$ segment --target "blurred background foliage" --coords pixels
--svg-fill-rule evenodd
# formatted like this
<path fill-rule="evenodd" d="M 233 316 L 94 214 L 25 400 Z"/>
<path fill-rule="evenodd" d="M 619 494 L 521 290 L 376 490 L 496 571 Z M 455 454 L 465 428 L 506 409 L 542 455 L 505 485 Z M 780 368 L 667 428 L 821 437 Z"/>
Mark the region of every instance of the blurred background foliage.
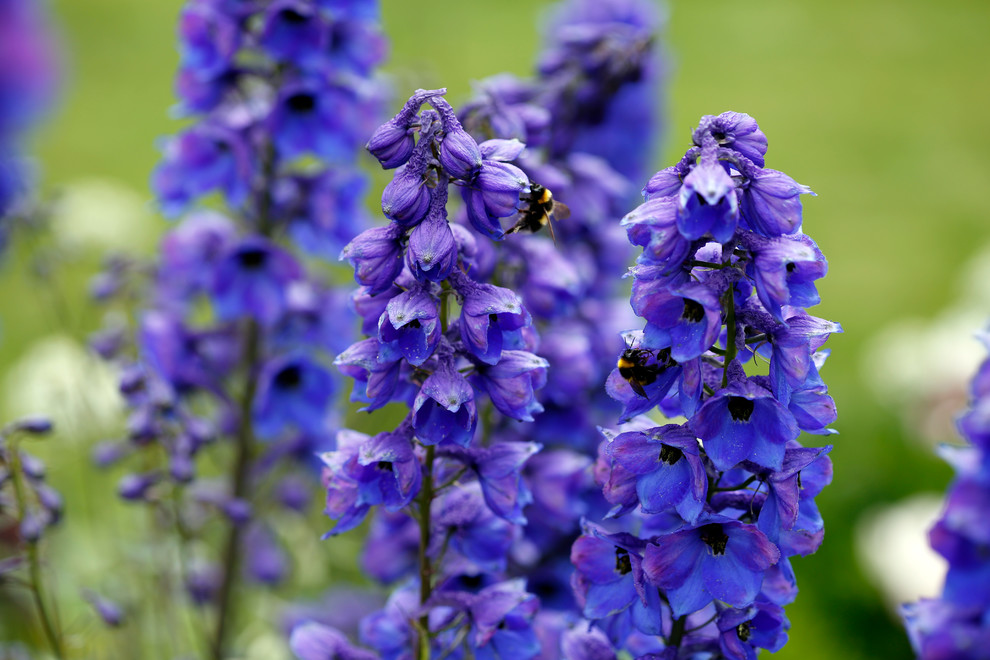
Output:
<path fill-rule="evenodd" d="M 933 454 L 930 439 L 953 441 L 952 426 L 935 419 L 922 434 L 917 407 L 927 405 L 924 393 L 907 402 L 915 411 L 900 411 L 883 392 L 922 388 L 932 382 L 953 391 L 934 396 L 949 410 L 962 408 L 958 379 L 940 380 L 911 367 L 980 354 L 972 335 L 990 314 L 989 295 L 963 297 L 959 306 L 977 309 L 937 343 L 907 340 L 890 349 L 888 327 L 913 319 L 920 331 L 958 296 L 962 266 L 990 240 L 990 134 L 979 119 L 990 105 L 990 2 L 912 0 L 775 0 L 755 3 L 671 1 L 666 36 L 669 83 L 664 102 L 665 140 L 654 156 L 657 169 L 682 154 L 698 117 L 731 109 L 753 114 L 770 140 L 767 165 L 786 172 L 819 193 L 805 202 L 805 227 L 831 262 L 817 315 L 842 322 L 846 334 L 831 337 L 832 356 L 824 373 L 839 409 L 834 483 L 818 500 L 827 525 L 826 542 L 815 557 L 794 561 L 802 594 L 788 610 L 793 633 L 780 658 L 890 658 L 910 656 L 905 637 L 856 553 L 856 531 L 870 524 L 869 512 L 920 491 L 943 492 L 951 473 Z M 168 112 L 177 57 L 174 32 L 181 0 L 52 0 L 64 43 L 65 81 L 62 103 L 34 142 L 45 192 L 63 213 L 43 254 L 22 242 L 0 267 L 0 417 L 7 419 L 33 403 L 39 412 L 53 411 L 63 423 L 58 435 L 33 449 L 49 463 L 49 481 L 67 497 L 67 525 L 47 539 L 59 599 L 78 584 L 102 588 L 122 578 L 109 576 L 106 558 L 141 532 L 142 518 L 115 501 L 116 477 L 95 471 L 88 460 L 91 442 L 120 433 L 121 424 L 99 399 L 101 371 L 69 338 L 82 341 L 100 322 L 87 299 L 88 282 L 109 248 L 150 254 L 166 224 L 154 213 L 147 179 L 158 158 L 155 140 L 179 128 Z M 502 71 L 528 76 L 539 45 L 538 17 L 549 3 L 526 0 L 422 3 L 383 0 L 383 21 L 393 45 L 387 71 L 394 77 L 397 100 L 416 87 L 447 86 L 455 106 L 469 95 L 472 81 Z M 312 530 L 296 530 L 299 542 L 313 546 L 313 561 L 296 580 L 324 580 L 337 576 L 320 564 L 350 566 L 358 541 L 344 538 L 322 543 L 312 540 L 328 526 L 319 520 Z M 71 635 L 86 636 L 96 624 L 69 603 L 64 623 Z M 23 635 L 27 620 L 8 607 L 0 618 L 0 639 Z M 866 537 L 879 556 L 905 551 L 894 533 Z M 990 287 L 986 277 L 968 283 L 968 292 Z M 49 268 L 52 256 L 66 257 L 68 264 Z M 60 570 L 80 576 L 67 585 Z"/>

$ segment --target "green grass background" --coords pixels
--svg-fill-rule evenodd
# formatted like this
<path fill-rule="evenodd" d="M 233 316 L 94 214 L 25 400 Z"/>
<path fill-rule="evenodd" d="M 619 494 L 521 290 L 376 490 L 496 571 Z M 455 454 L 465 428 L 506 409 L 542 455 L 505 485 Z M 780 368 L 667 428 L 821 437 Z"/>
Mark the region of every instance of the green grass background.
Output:
<path fill-rule="evenodd" d="M 665 102 L 666 140 L 653 159 L 658 169 L 681 155 L 699 116 L 732 109 L 754 115 L 769 138 L 768 166 L 785 171 L 819 193 L 805 202 L 805 228 L 829 258 L 830 272 L 819 286 L 823 300 L 815 314 L 842 322 L 846 334 L 831 337 L 833 353 L 824 374 L 840 410 L 834 442 L 835 481 L 819 499 L 828 534 L 817 556 L 794 560 L 802 594 L 787 611 L 793 623 L 790 641 L 780 658 L 896 658 L 910 655 L 904 635 L 867 582 L 853 556 L 852 526 L 863 509 L 921 490 L 943 490 L 950 476 L 947 468 L 907 435 L 892 414 L 880 406 L 860 379 L 860 364 L 868 341 L 880 327 L 904 317 L 931 317 L 950 300 L 960 265 L 990 238 L 990 132 L 983 123 L 990 105 L 990 4 L 984 1 L 874 0 L 772 0 L 746 3 L 712 0 L 671 2 L 665 38 L 670 72 Z M 174 36 L 179 0 L 54 0 L 53 5 L 65 42 L 66 78 L 62 104 L 37 138 L 35 148 L 49 191 L 86 176 L 116 179 L 150 200 L 147 181 L 158 156 L 153 142 L 177 128 L 167 111 L 173 101 L 171 86 L 177 59 Z M 549 3 L 515 0 L 420 3 L 384 0 L 383 18 L 393 46 L 387 69 L 396 79 L 398 96 L 416 87 L 447 86 L 454 105 L 470 92 L 470 81 L 503 71 L 527 75 L 538 47 L 537 19 Z M 31 340 L 50 331 L 53 321 L 16 253 L 4 265 L 0 287 L 0 370 L 12 363 Z M 85 284 L 96 257 L 78 264 L 59 281 L 70 312 L 72 332 L 81 338 L 96 326 L 97 316 L 84 308 Z M 70 517 L 82 490 L 113 492 L 114 481 L 88 477 L 82 458 L 51 462 L 51 481 L 66 491 Z M 154 220 L 154 233 L 166 227 L 164 221 Z"/>

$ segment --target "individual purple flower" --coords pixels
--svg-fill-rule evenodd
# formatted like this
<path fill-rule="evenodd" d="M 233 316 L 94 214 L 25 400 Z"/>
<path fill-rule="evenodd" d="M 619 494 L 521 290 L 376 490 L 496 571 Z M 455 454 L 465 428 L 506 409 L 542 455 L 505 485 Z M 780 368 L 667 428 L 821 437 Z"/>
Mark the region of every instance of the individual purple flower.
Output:
<path fill-rule="evenodd" d="M 691 242 L 683 237 L 677 228 L 678 208 L 676 198 L 662 196 L 651 198 L 624 217 L 620 224 L 626 229 L 630 243 L 643 247 L 643 253 L 637 261 L 643 264 L 661 266 L 661 275 L 670 275 L 683 263 L 690 250 Z"/>
<path fill-rule="evenodd" d="M 294 627 L 289 638 L 289 647 L 299 660 L 378 660 L 379 656 L 370 651 L 352 646 L 343 634 L 331 627 L 315 622 L 309 621 Z"/>
<path fill-rule="evenodd" d="M 303 273 L 300 265 L 289 252 L 262 238 L 250 236 L 225 255 L 216 268 L 212 288 L 212 297 L 216 313 L 221 320 L 232 320 L 246 316 L 255 319 L 264 326 L 271 326 L 280 319 L 286 308 L 286 292 L 290 283 L 301 278 Z"/>
<path fill-rule="evenodd" d="M 353 150 L 353 137 L 349 136 L 346 127 L 355 122 L 347 115 L 352 109 L 353 103 L 348 103 L 345 90 L 337 89 L 321 82 L 303 80 L 282 88 L 269 118 L 272 133 L 275 137 L 275 146 L 281 158 L 287 160 L 307 154 L 311 154 L 329 161 L 339 161 L 347 158 Z"/>
<path fill-rule="evenodd" d="M 799 431 L 792 415 L 773 397 L 772 393 L 750 379 L 742 379 L 731 382 L 704 403 L 691 422 L 691 427 L 704 442 L 705 451 L 718 470 L 729 470 L 743 460 L 749 460 L 758 465 L 775 470 L 781 470 L 783 463 L 786 443 L 797 438 Z"/>
<path fill-rule="evenodd" d="M 109 627 L 116 628 L 124 624 L 126 619 L 125 613 L 122 607 L 113 601 L 92 590 L 86 589 L 83 593 L 84 598 L 88 601 L 102 621 Z"/>
<path fill-rule="evenodd" d="M 377 339 L 371 338 L 356 343 L 337 356 L 334 363 L 343 374 L 355 380 L 356 387 L 352 391 L 351 400 L 369 404 L 362 410 L 369 411 L 382 407 L 392 399 L 397 389 L 400 370 L 400 363 L 397 356 L 379 360 L 382 346 Z"/>
<path fill-rule="evenodd" d="M 742 189 L 740 209 L 743 220 L 749 228 L 761 235 L 770 237 L 796 233 L 802 222 L 800 195 L 805 194 L 815 195 L 810 188 L 797 183 L 789 176 L 779 171 L 768 169 L 763 169 L 749 177 Z"/>
<path fill-rule="evenodd" d="M 261 437 L 271 438 L 290 426 L 315 434 L 325 433 L 327 408 L 334 394 L 334 384 L 327 370 L 303 354 L 273 359 L 264 366 L 258 378 L 258 391 L 254 401 L 253 416 L 254 428 Z"/>
<path fill-rule="evenodd" d="M 179 23 L 180 50 L 183 66 L 189 71 L 200 77 L 215 76 L 222 73 L 232 66 L 233 59 L 241 44 L 242 34 L 235 19 L 213 4 L 204 2 L 188 3 L 181 12 Z"/>
<path fill-rule="evenodd" d="M 261 584 L 276 585 L 282 582 L 286 577 L 289 569 L 287 556 L 272 530 L 263 523 L 256 523 L 249 526 L 245 535 L 245 543 L 248 549 L 245 569 L 250 578 Z"/>
<path fill-rule="evenodd" d="M 250 152 L 242 137 L 233 131 L 216 124 L 203 123 L 196 125 L 165 143 L 164 160 L 154 172 L 152 184 L 156 192 L 164 214 L 169 217 L 176 217 L 188 208 L 193 201 L 211 191 L 218 190 L 224 195 L 231 206 L 237 207 L 245 201 L 252 172 Z"/>
<path fill-rule="evenodd" d="M 780 551 L 756 527 L 722 516 L 713 516 L 699 521 L 697 525 L 683 530 L 660 536 L 646 547 L 643 562 L 643 569 L 649 581 L 665 591 L 675 617 L 684 616 L 704 607 L 716 599 L 738 608 L 749 606 L 756 598 L 763 580 L 763 573 L 780 558 Z"/>
<path fill-rule="evenodd" d="M 571 550 L 571 561 L 577 571 L 573 580 L 583 616 L 591 620 L 600 620 L 622 613 L 630 614 L 630 607 L 641 612 L 647 605 L 647 594 L 643 570 L 642 541 L 627 534 L 607 534 L 587 523 L 587 530 L 574 543 Z M 654 591 L 648 596 L 651 601 L 655 600 Z"/>
<path fill-rule="evenodd" d="M 421 169 L 412 167 L 415 163 L 409 163 L 398 168 L 393 178 L 386 186 L 382 194 L 382 211 L 385 216 L 405 228 L 413 227 L 422 221 L 430 207 L 431 197 L 431 192 L 426 180 L 426 173 Z"/>
<path fill-rule="evenodd" d="M 428 281 L 439 282 L 447 278 L 454 269 L 457 259 L 457 248 L 451 228 L 445 217 L 429 214 L 426 219 L 415 227 L 410 234 L 407 255 L 407 262 L 416 279 L 422 282 Z"/>
<path fill-rule="evenodd" d="M 662 513 L 673 508 L 686 522 L 694 522 L 700 514 L 706 501 L 707 481 L 697 440 L 691 431 L 679 425 L 667 425 L 642 432 L 637 431 L 621 433 L 608 443 L 605 453 L 624 468 L 636 482 L 636 491 L 644 513 Z"/>
<path fill-rule="evenodd" d="M 327 26 L 316 7 L 309 3 L 296 0 L 279 0 L 270 4 L 265 13 L 263 30 L 259 44 L 275 58 L 296 61 L 302 64 L 316 61 L 324 47 L 327 37 Z"/>
<path fill-rule="evenodd" d="M 427 90 L 419 89 L 413 94 L 400 111 L 391 119 L 377 128 L 371 137 L 367 145 L 368 151 L 378 159 L 384 169 L 392 169 L 398 167 L 406 162 L 412 154 L 415 144 L 413 133 L 413 124 L 418 121 L 417 113 L 422 105 L 428 98 L 445 93 L 447 89 Z"/>
<path fill-rule="evenodd" d="M 721 307 L 717 293 L 704 284 L 691 281 L 685 277 L 679 277 L 671 281 L 663 279 L 653 280 L 635 280 L 631 302 L 634 311 L 649 322 L 644 333 L 644 345 L 653 348 L 670 348 L 670 357 L 677 362 L 684 362 L 700 356 L 714 343 L 721 327 Z"/>
<path fill-rule="evenodd" d="M 531 320 L 519 297 L 511 290 L 484 283 L 475 282 L 466 276 L 459 275 L 452 281 L 462 300 L 460 323 L 461 336 L 468 349 L 476 358 L 489 365 L 496 365 L 501 357 L 507 334 L 512 333 L 529 324 Z"/>
<path fill-rule="evenodd" d="M 530 182 L 525 173 L 517 167 L 508 163 L 492 160 L 484 160 L 480 169 L 469 185 L 464 187 L 463 194 L 469 221 L 476 230 L 494 240 L 501 240 L 505 234 L 499 219 L 515 215 L 520 204 L 520 195 L 530 191 Z"/>
<path fill-rule="evenodd" d="M 735 193 L 735 183 L 722 166 L 716 162 L 703 161 L 685 177 L 678 196 L 679 211 L 677 221 L 678 229 L 683 237 L 690 240 L 695 240 L 709 234 L 720 243 L 728 243 L 735 231 L 739 215 L 738 202 Z"/>
<path fill-rule="evenodd" d="M 440 326 L 436 301 L 426 288 L 415 288 L 404 292 L 391 299 L 379 320 L 378 329 L 379 338 L 383 345 L 387 344 L 399 352 L 410 364 L 418 366 L 424 363 L 433 353 L 440 341 Z"/>
<path fill-rule="evenodd" d="M 389 288 L 402 271 L 402 230 L 399 225 L 393 224 L 388 226 L 371 228 L 363 232 L 346 246 L 341 253 L 340 259 L 349 261 L 354 268 L 354 277 L 358 283 L 368 288 L 368 294 L 372 296 L 381 293 Z"/>
<path fill-rule="evenodd" d="M 474 392 L 467 380 L 459 373 L 449 361 L 442 361 L 436 371 L 425 380 L 413 404 L 413 426 L 417 437 L 423 444 L 432 445 L 444 442 L 450 442 L 464 446 L 468 445 L 473 437 L 477 421 L 477 411 L 474 399 Z"/>
<path fill-rule="evenodd" d="M 520 421 L 533 421 L 533 414 L 543 412 L 543 407 L 536 398 L 535 391 L 543 387 L 546 382 L 546 371 L 549 365 L 546 360 L 527 351 L 513 350 L 503 350 L 500 361 L 493 366 L 479 365 L 474 381 L 478 387 L 486 392 L 497 410 L 507 416 Z"/>
<path fill-rule="evenodd" d="M 814 282 L 827 274 L 827 262 L 813 240 L 803 234 L 795 237 L 782 237 L 755 244 L 753 248 L 755 256 L 750 269 L 759 298 L 767 310 L 779 321 L 783 320 L 781 307 L 786 304 L 795 307 L 809 307 L 819 304 L 820 298 Z"/>
<path fill-rule="evenodd" d="M 338 521 L 336 526 L 324 536 L 337 535 L 353 528 L 363 520 L 371 506 L 381 505 L 390 511 L 396 511 L 408 505 L 418 492 L 421 478 L 419 465 L 412 448 L 408 427 L 404 422 L 395 432 L 379 434 L 371 438 L 358 432 L 342 430 L 337 435 L 338 449 L 320 456 L 324 464 L 322 479 L 327 491 L 325 514 Z"/>
<path fill-rule="evenodd" d="M 759 167 L 763 167 L 768 142 L 766 136 L 760 129 L 756 121 L 748 114 L 735 112 L 725 112 L 716 116 L 707 115 L 702 118 L 698 128 L 693 135 L 694 144 L 701 148 L 703 144 L 703 137 L 706 132 L 711 133 L 718 145 L 737 151 Z"/>
<path fill-rule="evenodd" d="M 744 609 L 725 609 L 718 613 L 717 624 L 720 633 L 719 640 L 720 649 L 728 660 L 757 660 L 757 648 L 762 648 L 774 653 L 782 648 L 788 640 L 787 630 L 789 626 L 789 622 L 780 606 L 772 603 L 758 601 Z"/>

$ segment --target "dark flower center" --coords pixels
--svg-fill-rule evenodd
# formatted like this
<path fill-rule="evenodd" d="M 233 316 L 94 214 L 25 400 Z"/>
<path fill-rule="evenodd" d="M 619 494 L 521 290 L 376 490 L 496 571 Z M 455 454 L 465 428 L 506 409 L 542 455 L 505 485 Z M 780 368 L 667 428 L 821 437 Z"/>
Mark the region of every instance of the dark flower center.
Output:
<path fill-rule="evenodd" d="M 684 299 L 684 307 L 681 319 L 694 323 L 701 322 L 704 318 L 705 314 L 703 306 L 695 300 L 689 299 Z"/>
<path fill-rule="evenodd" d="M 289 96 L 286 100 L 287 105 L 293 112 L 308 112 L 314 109 L 316 105 L 315 99 L 313 95 L 308 93 L 299 93 Z"/>
<path fill-rule="evenodd" d="M 740 640 L 744 642 L 748 640 L 750 636 L 751 632 L 750 627 L 750 622 L 747 621 L 740 624 L 736 627 L 736 631 L 738 636 Z"/>
<path fill-rule="evenodd" d="M 785 267 L 786 271 L 789 273 L 793 273 L 796 269 L 796 265 L 792 262 L 788 262 Z"/>
<path fill-rule="evenodd" d="M 754 402 L 743 397 L 731 396 L 728 402 L 728 410 L 733 420 L 745 422 L 749 421 L 754 409 Z"/>
<path fill-rule="evenodd" d="M 301 383 L 302 377 L 300 368 L 296 365 L 292 365 L 284 368 L 278 372 L 275 378 L 276 386 L 281 389 L 292 389 L 296 387 Z"/>
<path fill-rule="evenodd" d="M 708 204 L 707 200 L 704 197 L 701 193 L 695 193 L 697 203 L 701 206 L 707 206 Z"/>
<path fill-rule="evenodd" d="M 414 319 L 408 323 L 407 326 L 413 328 L 421 328 L 421 324 L 419 320 L 418 319 Z"/>
<path fill-rule="evenodd" d="M 260 268 L 266 263 L 267 257 L 267 252 L 259 248 L 248 248 L 240 251 L 237 257 L 239 264 L 246 269 L 256 269 Z"/>
<path fill-rule="evenodd" d="M 662 444 L 659 459 L 660 461 L 669 465 L 675 465 L 683 456 L 683 452 L 678 448 L 664 444 Z"/>
<path fill-rule="evenodd" d="M 494 324 L 498 322 L 498 317 L 496 313 L 491 313 L 488 315 L 489 321 L 490 323 Z"/>
<path fill-rule="evenodd" d="M 304 23 L 307 21 L 307 17 L 301 13 L 293 9 L 287 9 L 280 11 L 281 19 L 287 23 L 296 25 Z"/>
<path fill-rule="evenodd" d="M 632 568 L 629 556 L 628 551 L 623 548 L 616 546 L 615 550 L 616 558 L 616 570 L 620 575 L 625 575 L 631 572 Z"/>
<path fill-rule="evenodd" d="M 392 462 L 386 461 L 378 461 L 376 465 L 376 469 L 386 472 L 392 472 L 393 468 Z"/>
<path fill-rule="evenodd" d="M 464 575 L 460 576 L 459 580 L 466 590 L 472 591 L 481 587 L 483 583 L 482 575 Z"/>
<path fill-rule="evenodd" d="M 729 539 L 722 529 L 722 525 L 718 524 L 710 524 L 702 527 L 700 536 L 701 540 L 710 547 L 714 555 L 724 555 L 726 546 Z"/>
<path fill-rule="evenodd" d="M 712 136 L 716 141 L 717 143 L 721 144 L 725 144 L 726 140 L 726 136 L 724 132 L 717 131 L 712 132 Z"/>

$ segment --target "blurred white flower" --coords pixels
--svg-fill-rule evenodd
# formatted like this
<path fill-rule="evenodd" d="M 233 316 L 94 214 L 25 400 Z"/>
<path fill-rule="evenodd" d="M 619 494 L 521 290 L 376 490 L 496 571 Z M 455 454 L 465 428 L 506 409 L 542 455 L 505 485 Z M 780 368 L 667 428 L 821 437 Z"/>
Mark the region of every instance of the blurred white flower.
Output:
<path fill-rule="evenodd" d="M 103 250 L 126 250 L 130 252 L 139 251 L 152 245 L 155 237 L 151 211 L 147 201 L 137 192 L 116 181 L 109 179 L 90 178 L 75 181 L 66 186 L 61 192 L 52 215 L 53 231 L 60 244 L 69 249 L 92 248 Z"/>
<path fill-rule="evenodd" d="M 990 317 L 990 287 L 985 286 L 990 279 L 990 245 L 964 266 L 956 300 L 932 319 L 907 319 L 888 326 L 875 334 L 864 352 L 861 366 L 864 380 L 871 386 L 878 400 L 898 411 L 910 436 L 920 436 L 931 444 L 957 441 L 954 419 L 965 407 L 968 401 L 968 383 L 986 354 L 985 348 L 976 338 L 977 333 L 985 328 Z"/>
<path fill-rule="evenodd" d="M 940 595 L 947 567 L 946 561 L 929 546 L 928 532 L 940 515 L 944 502 L 944 495 L 927 493 L 911 496 L 892 505 L 870 509 L 862 515 L 856 523 L 855 536 L 857 557 L 864 571 L 883 595 L 886 603 L 895 615 L 900 604 Z"/>
<path fill-rule="evenodd" d="M 93 355 L 82 345 L 68 335 L 54 334 L 36 341 L 25 350 L 19 360 L 10 367 L 4 378 L 0 408 L 5 421 L 29 415 L 45 415 L 54 421 L 56 430 L 75 436 L 85 432 L 89 435 L 103 431 L 121 416 L 122 402 L 116 386 L 116 379 L 108 366 Z"/>

